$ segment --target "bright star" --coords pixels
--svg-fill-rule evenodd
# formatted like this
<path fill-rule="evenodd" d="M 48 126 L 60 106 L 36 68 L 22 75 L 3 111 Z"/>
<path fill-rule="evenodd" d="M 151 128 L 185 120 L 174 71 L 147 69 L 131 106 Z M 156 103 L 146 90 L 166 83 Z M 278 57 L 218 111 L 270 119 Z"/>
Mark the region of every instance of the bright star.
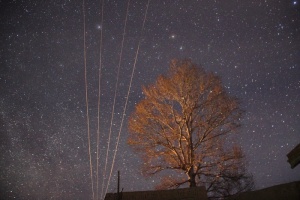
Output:
<path fill-rule="evenodd" d="M 97 24 L 96 27 L 97 30 L 100 30 L 101 29 L 101 25 Z"/>
<path fill-rule="evenodd" d="M 171 39 L 175 39 L 176 35 L 174 34 L 173 33 L 170 37 Z"/>

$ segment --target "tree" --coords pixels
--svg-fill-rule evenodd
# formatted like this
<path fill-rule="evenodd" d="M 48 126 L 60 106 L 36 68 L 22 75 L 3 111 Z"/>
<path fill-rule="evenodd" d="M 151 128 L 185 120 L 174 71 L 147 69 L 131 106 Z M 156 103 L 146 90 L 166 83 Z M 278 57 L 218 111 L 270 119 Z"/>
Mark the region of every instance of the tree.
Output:
<path fill-rule="evenodd" d="M 244 191 L 252 187 L 252 180 L 251 176 L 247 175 L 245 168 L 244 157 L 240 147 L 233 142 L 234 140 L 233 134 L 240 125 L 240 119 L 242 111 L 239 107 L 239 102 L 236 98 L 229 95 L 222 86 L 220 78 L 214 74 L 206 72 L 188 60 L 179 61 L 174 59 L 171 63 L 169 72 L 166 76 L 160 75 L 155 83 L 147 87 L 143 87 L 144 98 L 136 105 L 135 110 L 130 117 L 129 122 L 129 132 L 128 143 L 143 158 L 144 162 L 142 169 L 145 175 L 153 175 L 158 173 L 165 174 L 157 188 L 158 189 L 178 188 L 187 184 L 191 187 L 202 185 L 206 186 L 208 193 L 211 197 L 224 197 L 239 192 Z M 163 173 L 168 170 L 175 173 Z"/>

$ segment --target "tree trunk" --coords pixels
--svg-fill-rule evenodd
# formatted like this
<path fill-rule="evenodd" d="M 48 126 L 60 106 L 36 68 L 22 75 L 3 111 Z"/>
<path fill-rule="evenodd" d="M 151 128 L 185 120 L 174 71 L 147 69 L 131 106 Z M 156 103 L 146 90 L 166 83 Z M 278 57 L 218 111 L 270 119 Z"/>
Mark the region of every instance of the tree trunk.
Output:
<path fill-rule="evenodd" d="M 196 174 L 194 172 L 194 167 L 192 166 L 188 172 L 189 179 L 190 185 L 190 187 L 196 187 Z"/>

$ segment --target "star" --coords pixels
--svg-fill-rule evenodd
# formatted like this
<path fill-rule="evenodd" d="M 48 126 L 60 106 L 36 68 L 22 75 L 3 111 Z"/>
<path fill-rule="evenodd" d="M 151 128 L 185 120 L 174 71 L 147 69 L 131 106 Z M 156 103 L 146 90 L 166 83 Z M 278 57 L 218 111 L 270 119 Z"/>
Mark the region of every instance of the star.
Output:
<path fill-rule="evenodd" d="M 97 24 L 96 27 L 97 30 L 101 30 L 101 25 Z"/>

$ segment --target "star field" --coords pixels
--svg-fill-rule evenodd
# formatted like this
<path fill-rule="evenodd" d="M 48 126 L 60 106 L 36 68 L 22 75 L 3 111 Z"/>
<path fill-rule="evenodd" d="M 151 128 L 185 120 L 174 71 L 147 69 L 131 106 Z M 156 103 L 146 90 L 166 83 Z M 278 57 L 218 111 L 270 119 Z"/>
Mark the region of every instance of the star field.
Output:
<path fill-rule="evenodd" d="M 255 0 L 251 1 L 233 0 L 228 1 L 212 0 L 151 0 L 149 6 L 143 34 L 141 32 L 147 1 L 131 0 L 129 6 L 128 17 L 121 65 L 108 162 L 109 171 L 112 161 L 112 157 L 119 130 L 136 50 L 140 39 L 141 43 L 123 128 L 112 177 L 108 192 L 117 192 L 116 180 L 117 170 L 121 170 L 121 186 L 125 191 L 150 190 L 159 181 L 159 177 L 144 179 L 139 170 L 140 160 L 126 143 L 127 135 L 127 119 L 137 102 L 143 97 L 140 86 L 153 83 L 158 75 L 167 71 L 170 60 L 174 58 L 182 59 L 187 58 L 220 76 L 227 91 L 241 100 L 241 105 L 245 113 L 237 137 L 247 157 L 248 169 L 254 176 L 256 189 L 263 188 L 300 179 L 300 168 L 290 169 L 286 154 L 300 143 L 300 14 L 299 1 L 286 1 Z M 92 199 L 89 165 L 85 102 L 83 44 L 83 22 L 82 1 L 63 1 L 10 0 L 0 1 L 1 25 L 0 61 L 0 199 Z M 104 165 L 117 73 L 127 1 L 104 0 L 103 24 L 101 24 L 101 1 L 90 0 L 85 2 L 86 23 L 87 69 L 92 154 L 94 170 L 96 163 L 96 144 L 100 32 L 103 31 L 100 121 L 100 177 L 102 182 Z"/>

